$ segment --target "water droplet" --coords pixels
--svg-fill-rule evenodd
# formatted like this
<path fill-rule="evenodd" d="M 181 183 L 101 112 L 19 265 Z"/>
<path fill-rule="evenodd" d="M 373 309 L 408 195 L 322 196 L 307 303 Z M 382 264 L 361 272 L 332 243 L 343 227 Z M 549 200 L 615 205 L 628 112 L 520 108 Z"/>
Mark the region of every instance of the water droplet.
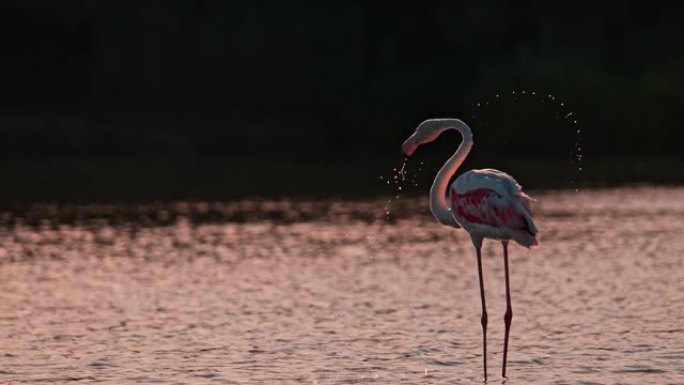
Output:
<path fill-rule="evenodd" d="M 477 103 L 477 107 L 480 107 L 481 105 L 481 103 Z"/>
<path fill-rule="evenodd" d="M 574 120 L 573 123 L 576 124 L 577 124 L 577 120 Z"/>

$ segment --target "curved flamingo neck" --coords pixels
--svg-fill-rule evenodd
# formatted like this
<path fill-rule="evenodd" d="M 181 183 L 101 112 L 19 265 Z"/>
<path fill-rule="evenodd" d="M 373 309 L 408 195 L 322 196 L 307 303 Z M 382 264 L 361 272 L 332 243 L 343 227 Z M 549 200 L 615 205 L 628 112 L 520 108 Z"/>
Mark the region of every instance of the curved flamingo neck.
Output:
<path fill-rule="evenodd" d="M 460 227 L 452 215 L 451 210 L 447 202 L 447 195 L 450 179 L 454 175 L 469 153 L 473 145 L 472 133 L 468 125 L 458 119 L 440 119 L 434 121 L 438 126 L 436 137 L 445 131 L 450 129 L 454 129 L 460 132 L 463 138 L 461 143 L 456 151 L 445 163 L 439 171 L 432 185 L 430 192 L 430 209 L 437 220 L 442 224 L 451 226 Z"/>

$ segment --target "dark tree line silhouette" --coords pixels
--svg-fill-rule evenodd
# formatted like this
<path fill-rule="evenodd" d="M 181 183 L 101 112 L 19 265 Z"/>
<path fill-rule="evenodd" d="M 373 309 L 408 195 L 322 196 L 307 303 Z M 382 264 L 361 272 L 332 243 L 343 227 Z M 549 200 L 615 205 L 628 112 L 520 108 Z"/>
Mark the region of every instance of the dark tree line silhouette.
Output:
<path fill-rule="evenodd" d="M 423 118 L 452 115 L 469 121 L 488 148 L 488 159 L 531 158 L 560 160 L 573 149 L 576 127 L 581 127 L 582 152 L 595 158 L 659 157 L 681 159 L 684 136 L 677 114 L 684 103 L 684 50 L 680 49 L 682 8 L 679 2 L 629 1 L 618 2 L 480 1 L 349 1 L 343 2 L 122 0 L 112 1 L 63 0 L 59 1 L 4 1 L 0 7 L 0 31 L 4 41 L 0 56 L 0 158 L 18 161 L 120 159 L 203 159 L 301 161 L 358 159 L 395 160 L 398 142 Z"/>

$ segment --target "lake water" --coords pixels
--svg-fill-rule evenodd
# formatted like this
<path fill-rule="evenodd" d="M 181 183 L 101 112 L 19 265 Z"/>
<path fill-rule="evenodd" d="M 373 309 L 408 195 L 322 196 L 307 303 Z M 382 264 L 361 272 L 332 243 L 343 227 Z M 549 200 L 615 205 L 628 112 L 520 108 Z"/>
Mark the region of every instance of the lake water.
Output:
<path fill-rule="evenodd" d="M 480 303 L 475 254 L 465 232 L 439 226 L 429 214 L 426 199 L 395 199 L 390 222 L 384 213 L 385 199 L 362 201 L 179 202 L 131 206 L 72 206 L 38 205 L 0 214 L 0 383 L 329 384 L 479 384 L 482 377 Z M 510 246 L 513 310 L 507 384 L 684 384 L 684 188 L 643 188 L 536 192 L 535 214 L 542 245 L 532 250 Z M 489 383 L 499 383 L 503 344 L 504 284 L 500 243 L 486 240 L 483 261 L 489 313 Z"/>

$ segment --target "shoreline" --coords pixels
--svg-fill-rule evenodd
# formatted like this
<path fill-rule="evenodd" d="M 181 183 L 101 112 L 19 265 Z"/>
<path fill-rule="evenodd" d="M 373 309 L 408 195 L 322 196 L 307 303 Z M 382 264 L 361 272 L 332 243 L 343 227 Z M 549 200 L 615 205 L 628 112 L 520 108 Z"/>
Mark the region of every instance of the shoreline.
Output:
<path fill-rule="evenodd" d="M 181 161 L 147 160 L 136 162 L 99 161 L 95 162 L 68 161 L 52 162 L 0 161 L 3 187 L 0 191 L 0 207 L 36 202 L 82 203 L 97 202 L 139 202 L 181 200 L 210 200 L 308 198 L 364 199 L 396 194 L 394 186 L 385 184 L 392 175 L 392 169 L 399 165 L 399 159 L 395 164 L 376 161 L 328 162 L 295 162 Z M 582 172 L 577 171 L 571 163 L 551 162 L 540 160 L 501 160 L 483 164 L 468 161 L 463 167 L 467 169 L 492 167 L 505 171 L 514 176 L 526 190 L 535 191 L 651 185 L 673 186 L 684 185 L 684 171 L 672 172 L 684 169 L 684 160 L 663 158 L 638 160 L 595 160 L 582 162 Z M 416 186 L 406 183 L 402 194 L 420 196 L 427 192 L 436 171 L 442 164 L 438 161 L 428 160 L 420 172 L 413 162 Z"/>

